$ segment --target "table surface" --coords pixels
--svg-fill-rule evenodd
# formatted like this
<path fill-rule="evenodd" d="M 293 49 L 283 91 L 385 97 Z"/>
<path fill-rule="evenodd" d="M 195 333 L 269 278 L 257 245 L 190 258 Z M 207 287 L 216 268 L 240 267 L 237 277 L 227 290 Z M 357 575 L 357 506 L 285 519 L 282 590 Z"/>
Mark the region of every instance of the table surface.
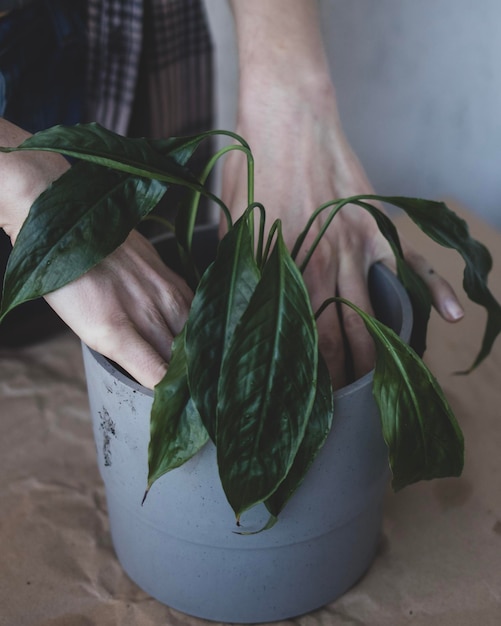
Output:
<path fill-rule="evenodd" d="M 122 571 L 114 555 L 108 529 L 105 498 L 96 463 L 79 342 L 70 332 L 25 349 L 0 351 L 0 626 L 150 626 L 164 624 L 196 626 L 204 622 L 163 606 L 143 593 Z M 420 483 L 395 494 L 387 492 L 381 545 L 372 568 L 352 589 L 334 603 L 314 613 L 292 620 L 298 624 L 390 626 L 500 626 L 501 614 L 501 339 L 497 343 L 489 359 L 466 378 L 452 373 L 471 364 L 481 338 L 485 314 L 481 308 L 465 302 L 466 318 L 458 325 L 448 325 L 433 313 L 429 331 L 426 359 L 444 389 L 465 434 L 466 462 L 463 477 Z M 400 230 L 460 292 L 462 269 L 456 253 L 444 250 L 421 236 L 405 217 L 397 220 Z M 488 245 L 495 260 L 489 283 L 496 297 L 501 300 L 501 234 L 456 205 L 450 203 L 469 223 L 472 234 Z"/>

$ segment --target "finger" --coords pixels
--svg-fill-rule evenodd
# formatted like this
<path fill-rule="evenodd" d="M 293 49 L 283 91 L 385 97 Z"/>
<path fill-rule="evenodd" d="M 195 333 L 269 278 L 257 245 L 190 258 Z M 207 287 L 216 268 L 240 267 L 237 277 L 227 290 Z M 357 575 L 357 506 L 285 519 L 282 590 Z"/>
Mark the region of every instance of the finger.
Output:
<path fill-rule="evenodd" d="M 115 358 L 115 362 L 123 368 L 140 384 L 150 389 L 152 389 L 160 382 L 167 372 L 168 366 L 165 360 L 154 350 L 150 344 L 140 337 L 137 337 L 137 340 L 130 343 L 130 347 L 120 352 Z"/>
<path fill-rule="evenodd" d="M 141 385 L 151 389 L 162 380 L 168 368 L 167 362 L 150 343 L 138 334 L 132 327 L 127 330 L 110 332 L 98 339 L 93 338 L 88 343 L 89 347 L 116 363 Z"/>
<path fill-rule="evenodd" d="M 425 258 L 413 250 L 405 249 L 405 258 L 408 263 L 422 279 L 430 291 L 433 305 L 444 320 L 451 322 L 459 321 L 464 315 L 464 311 L 452 287 L 444 278 L 439 275 Z"/>
<path fill-rule="evenodd" d="M 338 389 L 346 385 L 345 351 L 340 320 L 336 305 L 329 305 L 322 313 L 317 321 L 319 348 L 328 368 L 334 388 Z M 332 266 L 327 274 L 319 270 L 318 263 L 322 263 L 322 259 L 314 255 L 304 274 L 304 279 L 309 292 L 313 312 L 317 311 L 326 299 L 333 296 L 335 292 L 335 281 L 330 278 L 332 276 L 336 277 L 336 269 L 333 259 L 328 259 Z M 322 280 L 325 275 L 329 276 L 328 280 Z"/>
<path fill-rule="evenodd" d="M 127 320 L 127 324 L 131 323 L 133 328 L 133 332 L 140 336 L 166 363 L 170 362 L 172 354 L 172 345 L 174 338 L 182 330 L 173 331 L 159 309 L 154 309 L 146 316 L 143 310 L 141 318 L 137 320 L 130 318 Z"/>
<path fill-rule="evenodd" d="M 342 309 L 342 319 L 343 329 L 351 356 L 354 379 L 360 378 L 374 367 L 375 357 L 375 350 L 373 341 L 369 334 L 361 317 L 350 306 L 344 305 Z M 340 296 L 348 300 L 369 314 L 373 315 L 373 309 L 370 299 L 368 288 L 368 277 L 362 263 L 352 261 L 347 263 L 345 259 L 340 265 L 338 276 L 338 291 Z"/>

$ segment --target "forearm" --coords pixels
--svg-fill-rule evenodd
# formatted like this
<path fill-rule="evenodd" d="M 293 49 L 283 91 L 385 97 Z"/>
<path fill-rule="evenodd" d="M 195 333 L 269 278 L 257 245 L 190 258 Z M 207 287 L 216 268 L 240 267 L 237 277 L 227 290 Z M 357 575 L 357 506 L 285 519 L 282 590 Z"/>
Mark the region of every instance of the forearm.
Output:
<path fill-rule="evenodd" d="M 4 229 L 13 242 L 14 241 L 29 211 L 31 205 L 47 186 L 67 169 L 68 165 L 65 159 L 59 155 L 43 152 L 33 152 L 0 153 L 0 227 Z M 30 136 L 27 132 L 0 117 L 0 146 L 7 147 L 13 147 L 17 146 Z"/>
<path fill-rule="evenodd" d="M 275 168 L 272 186 L 276 193 L 290 195 L 290 202 L 279 202 L 288 217 L 286 229 L 295 230 L 319 204 L 336 196 L 351 195 L 371 188 L 346 140 L 339 117 L 334 88 L 320 31 L 317 4 L 314 0 L 232 0 L 237 37 L 240 67 L 237 131 L 249 142 L 255 158 L 255 197 L 260 201 L 269 196 L 267 191 L 270 167 Z M 246 201 L 235 189 L 239 186 L 230 182 L 238 157 L 229 158 L 223 188 L 226 200 L 237 215 Z M 311 166 L 320 161 L 325 165 L 321 168 Z M 335 189 L 330 181 L 335 181 Z"/>
<path fill-rule="evenodd" d="M 329 68 L 320 31 L 317 1 L 310 0 L 231 0 L 231 5 L 234 16 L 238 45 L 241 89 L 274 86 L 277 82 L 298 89 L 306 89 L 331 86 Z"/>
<path fill-rule="evenodd" d="M 237 130 L 248 140 L 255 155 L 258 180 L 260 164 L 265 162 L 265 155 L 280 148 L 304 152 L 304 159 L 311 155 L 311 151 L 328 140 L 330 152 L 334 153 L 337 170 L 344 169 L 348 151 L 339 117 L 334 87 L 320 29 L 317 2 L 313 0 L 231 0 L 237 37 L 240 71 Z"/>

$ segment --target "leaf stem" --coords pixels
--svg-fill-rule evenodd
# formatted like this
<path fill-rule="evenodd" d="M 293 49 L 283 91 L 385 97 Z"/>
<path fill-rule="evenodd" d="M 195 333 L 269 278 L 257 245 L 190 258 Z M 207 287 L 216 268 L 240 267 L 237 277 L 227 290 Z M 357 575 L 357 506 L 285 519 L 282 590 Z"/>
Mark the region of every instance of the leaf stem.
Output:
<path fill-rule="evenodd" d="M 281 232 L 281 227 L 282 223 L 280 219 L 276 219 L 272 225 L 268 234 L 267 242 L 261 262 L 262 263 L 261 268 L 265 264 L 270 252 L 270 249 L 272 245 L 272 241 L 275 234 L 277 230 Z"/>
<path fill-rule="evenodd" d="M 315 320 L 317 320 L 327 307 L 331 305 L 331 304 L 335 304 L 343 301 L 340 297 L 335 296 L 329 298 L 325 300 L 314 314 Z"/>
<path fill-rule="evenodd" d="M 154 221 L 161 224 L 162 225 L 170 232 L 174 233 L 175 232 L 175 228 L 173 224 L 168 220 L 162 217 L 155 214 L 154 214 L 149 213 L 143 220 L 144 221 Z"/>
<path fill-rule="evenodd" d="M 265 208 L 263 204 L 258 202 L 253 202 L 247 207 L 247 211 L 249 214 L 249 224 L 254 222 L 250 219 L 250 215 L 256 207 L 260 212 L 259 231 L 257 248 L 256 249 L 256 262 L 259 267 L 261 267 L 263 256 L 264 234 L 265 228 L 266 212 Z"/>
<path fill-rule="evenodd" d="M 329 207 L 333 207 L 309 249 L 307 250 L 306 255 L 299 268 L 302 273 L 304 272 L 315 250 L 331 223 L 335 216 L 341 208 L 353 200 L 350 198 L 346 199 L 331 201 L 323 204 L 316 209 L 310 217 L 304 230 L 302 231 L 297 239 L 292 251 L 292 257 L 295 259 L 314 221 L 318 216 L 322 212 Z"/>
<path fill-rule="evenodd" d="M 319 206 L 312 214 L 308 220 L 305 227 L 296 240 L 291 253 L 292 258 L 296 259 L 300 249 L 304 242 L 308 233 L 316 218 L 327 208 L 333 207 L 309 249 L 307 250 L 306 255 L 299 267 L 300 271 L 304 272 L 315 250 L 334 218 L 341 208 L 348 204 L 354 204 L 366 209 L 369 205 L 362 200 L 384 200 L 384 198 L 373 194 L 366 195 L 358 195 L 327 202 Z"/>
<path fill-rule="evenodd" d="M 229 152 L 235 150 L 241 151 L 245 153 L 248 160 L 250 152 L 246 146 L 232 144 L 222 148 L 216 153 L 211 158 L 207 163 L 200 177 L 200 182 L 204 185 L 210 173 L 218 160 L 223 156 Z M 232 223 L 231 215 L 225 204 L 224 208 L 220 205 L 225 215 L 227 222 L 227 227 L 231 229 Z M 195 204 L 196 200 L 195 198 L 192 206 Z"/>

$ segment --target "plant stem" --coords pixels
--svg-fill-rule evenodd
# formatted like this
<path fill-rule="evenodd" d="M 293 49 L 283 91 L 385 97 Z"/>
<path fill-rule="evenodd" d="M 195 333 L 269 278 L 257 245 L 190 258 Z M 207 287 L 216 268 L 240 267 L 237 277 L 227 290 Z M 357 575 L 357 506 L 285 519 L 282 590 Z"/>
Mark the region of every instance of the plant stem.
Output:
<path fill-rule="evenodd" d="M 168 220 L 164 218 L 154 214 L 149 213 L 143 220 L 144 221 L 154 221 L 161 224 L 170 232 L 175 232 L 175 228 L 173 224 Z"/>
<path fill-rule="evenodd" d="M 265 208 L 262 203 L 257 202 L 253 202 L 248 205 L 247 211 L 249 214 L 249 220 L 255 208 L 258 208 L 260 211 L 259 234 L 258 238 L 258 242 L 256 250 L 256 262 L 259 267 L 261 267 L 263 258 L 264 233 L 265 227 L 265 221 L 266 213 Z M 253 223 L 251 219 L 248 224 Z"/>
<path fill-rule="evenodd" d="M 266 246 L 262 260 L 263 265 L 265 263 L 269 255 L 270 249 L 272 244 L 272 240 L 277 230 L 281 230 L 281 220 L 277 219 L 272 225 L 268 234 Z"/>
<path fill-rule="evenodd" d="M 341 303 L 346 303 L 348 302 L 339 297 L 335 296 L 327 299 L 322 303 L 318 310 L 317 310 L 314 315 L 316 321 L 317 320 L 327 307 L 332 304 Z"/>
<path fill-rule="evenodd" d="M 301 246 L 305 240 L 306 236 L 314 221 L 322 211 L 332 206 L 333 208 L 321 228 L 307 252 L 305 257 L 299 268 L 302 273 L 304 272 L 311 257 L 330 224 L 340 209 L 346 204 L 352 200 L 348 199 L 344 200 L 331 201 L 322 205 L 316 209 L 308 221 L 306 227 L 299 236 L 294 246 L 292 255 L 295 260 Z"/>
<path fill-rule="evenodd" d="M 366 209 L 368 204 L 361 201 L 373 199 L 379 200 L 379 196 L 373 195 L 363 195 L 353 196 L 339 200 L 329 201 L 319 206 L 311 215 L 305 227 L 298 237 L 295 243 L 291 253 L 292 258 L 295 259 L 313 223 L 320 213 L 332 206 L 333 208 L 321 228 L 307 252 L 305 257 L 299 268 L 303 274 L 315 250 L 334 218 L 341 208 L 348 204 L 354 204 Z"/>

